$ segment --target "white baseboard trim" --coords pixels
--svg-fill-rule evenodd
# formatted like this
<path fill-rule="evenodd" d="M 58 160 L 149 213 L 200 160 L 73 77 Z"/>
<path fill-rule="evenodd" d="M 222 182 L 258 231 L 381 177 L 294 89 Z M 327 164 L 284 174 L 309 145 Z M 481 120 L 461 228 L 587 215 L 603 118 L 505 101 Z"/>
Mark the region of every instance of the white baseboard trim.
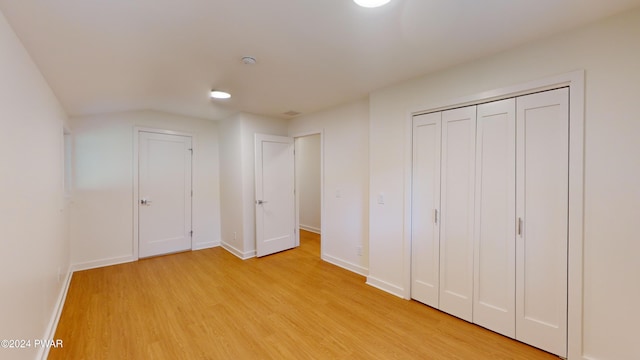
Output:
<path fill-rule="evenodd" d="M 82 263 L 72 264 L 71 267 L 71 271 L 80 271 L 109 266 L 121 264 L 131 262 L 137 261 L 138 258 L 131 256 L 123 256 L 121 257 L 117 257 L 105 259 L 91 261 Z M 209 242 L 199 243 L 193 245 L 191 250 L 199 250 L 216 247 L 221 245 L 221 241 L 213 241 Z"/>
<path fill-rule="evenodd" d="M 306 225 L 300 224 L 299 227 L 300 229 L 308 231 L 313 233 L 320 234 L 321 234 L 321 229 L 314 227 Z"/>
<path fill-rule="evenodd" d="M 135 257 L 131 256 L 123 256 L 121 257 L 117 257 L 87 262 L 75 264 L 72 264 L 71 268 L 72 272 L 86 270 L 103 267 L 120 264 L 136 261 L 139 260 Z"/>
<path fill-rule="evenodd" d="M 322 255 L 322 260 L 323 260 L 332 264 L 353 272 L 366 277 L 368 274 L 368 269 L 356 264 L 351 263 L 332 256 L 324 254 L 326 255 Z"/>
<path fill-rule="evenodd" d="M 222 240 L 221 245 L 225 250 L 226 250 L 237 257 L 243 260 L 246 260 L 252 258 L 256 256 L 256 251 L 254 250 L 247 252 L 243 252 L 231 245 L 223 241 Z"/>
<path fill-rule="evenodd" d="M 221 241 L 219 239 L 218 241 L 214 241 L 198 243 L 193 244 L 192 249 L 194 251 L 206 249 L 211 248 L 218 247 L 221 245 Z"/>
<path fill-rule="evenodd" d="M 404 299 L 404 289 L 395 285 L 389 283 L 368 275 L 366 283 L 367 284 L 374 287 L 386 292 Z"/>
<path fill-rule="evenodd" d="M 73 273 L 70 265 L 66 274 L 64 282 L 57 299 L 49 322 L 43 338 L 41 339 L 48 340 L 54 340 L 55 334 L 61 315 L 69 288 L 71 281 Z M 50 347 L 46 346 L 44 347 L 40 347 L 36 359 L 46 360 L 49 353 Z"/>

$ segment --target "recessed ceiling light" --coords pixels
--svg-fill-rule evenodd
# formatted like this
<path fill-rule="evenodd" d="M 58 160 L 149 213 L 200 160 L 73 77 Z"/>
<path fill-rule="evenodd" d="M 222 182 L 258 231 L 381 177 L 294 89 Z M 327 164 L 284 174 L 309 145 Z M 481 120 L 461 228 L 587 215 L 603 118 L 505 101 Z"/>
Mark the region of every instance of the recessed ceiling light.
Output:
<path fill-rule="evenodd" d="M 210 94 L 211 99 L 212 98 L 219 99 L 228 99 L 231 97 L 230 93 L 222 91 L 216 90 L 212 90 Z"/>
<path fill-rule="evenodd" d="M 354 2 L 360 6 L 364 7 L 371 8 L 382 6 L 390 2 L 390 0 L 354 0 Z"/>

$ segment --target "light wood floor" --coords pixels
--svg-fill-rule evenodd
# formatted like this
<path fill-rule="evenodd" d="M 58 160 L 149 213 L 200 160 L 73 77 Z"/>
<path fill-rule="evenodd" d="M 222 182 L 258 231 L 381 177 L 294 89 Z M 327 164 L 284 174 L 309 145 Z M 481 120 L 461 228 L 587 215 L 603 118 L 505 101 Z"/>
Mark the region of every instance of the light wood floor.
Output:
<path fill-rule="evenodd" d="M 304 231 L 299 248 L 258 259 L 242 261 L 221 248 L 210 249 L 142 260 L 137 262 L 75 273 L 55 338 L 64 340 L 64 348 L 51 349 L 50 359 L 448 359 L 558 359 L 552 355 L 501 336 L 413 301 L 406 301 L 366 285 L 363 277 L 320 260 L 318 236 Z"/>

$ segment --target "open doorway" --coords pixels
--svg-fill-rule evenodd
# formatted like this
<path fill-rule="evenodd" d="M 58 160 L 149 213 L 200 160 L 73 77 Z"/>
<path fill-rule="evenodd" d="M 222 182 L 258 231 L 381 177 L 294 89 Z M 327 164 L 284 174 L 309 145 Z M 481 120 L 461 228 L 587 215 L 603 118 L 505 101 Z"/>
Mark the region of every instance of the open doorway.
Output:
<path fill-rule="evenodd" d="M 322 201 L 322 138 L 320 133 L 316 133 L 295 137 L 295 169 L 296 207 L 298 222 L 300 245 L 310 249 L 318 249 L 316 250 L 311 250 L 321 257 Z"/>

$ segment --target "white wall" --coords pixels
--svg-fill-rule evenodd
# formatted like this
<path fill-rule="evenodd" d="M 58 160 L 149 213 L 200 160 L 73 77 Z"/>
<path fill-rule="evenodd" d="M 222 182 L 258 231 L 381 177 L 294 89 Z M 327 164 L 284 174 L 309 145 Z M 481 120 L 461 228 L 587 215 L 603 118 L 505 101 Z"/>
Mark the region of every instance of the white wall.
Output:
<path fill-rule="evenodd" d="M 254 253 L 256 248 L 255 217 L 255 133 L 287 136 L 287 121 L 280 119 L 276 119 L 244 113 L 240 115 L 242 119 L 241 125 L 242 129 L 242 149 L 243 185 L 243 206 L 244 210 L 243 214 L 244 226 L 244 251 Z"/>
<path fill-rule="evenodd" d="M 640 280 L 640 262 L 636 259 L 640 251 L 640 243 L 635 224 L 640 217 L 640 189 L 637 184 L 640 177 L 640 117 L 636 106 L 640 97 L 640 10 L 636 10 L 581 29 L 540 41 L 487 58 L 372 93 L 370 97 L 370 233 L 370 277 L 404 291 L 403 267 L 408 259 L 403 257 L 405 145 L 408 111 L 499 88 L 527 82 L 579 69 L 586 69 L 585 199 L 584 278 L 583 359 L 640 359 L 637 343 L 637 326 L 640 321 Z M 380 191 L 386 194 L 386 205 L 376 204 L 374 200 Z"/>
<path fill-rule="evenodd" d="M 295 139 L 295 159 L 296 193 L 299 200 L 299 224 L 300 228 L 317 233 L 321 232 L 321 152 L 320 134 L 306 136 Z"/>
<path fill-rule="evenodd" d="M 225 248 L 241 258 L 245 257 L 243 253 L 244 244 L 243 221 L 243 203 L 242 198 L 243 194 L 242 179 L 243 174 L 242 170 L 241 125 L 240 115 L 239 114 L 220 122 L 220 169 L 221 215 L 221 235 L 222 244 Z"/>
<path fill-rule="evenodd" d="M 184 132 L 193 134 L 193 205 L 192 218 L 194 235 L 193 240 L 194 249 L 218 245 L 220 241 L 220 205 L 218 153 L 218 126 L 216 122 L 153 111 L 136 111 L 92 116 L 72 119 L 75 158 L 74 199 L 71 211 L 72 262 L 76 268 L 87 268 L 132 260 L 134 243 L 133 204 L 133 150 L 135 126 Z"/>
<path fill-rule="evenodd" d="M 39 339 L 52 337 L 51 326 L 59 301 L 59 297 L 64 290 L 69 268 L 69 248 L 66 204 L 63 188 L 63 130 L 66 120 L 64 111 L 38 69 L 0 12 L 0 110 L 0 203 L 0 273 L 2 277 L 0 281 L 0 339 Z M 34 359 L 39 350 L 32 346 L 30 349 L 0 349 L 0 359 Z"/>
<path fill-rule="evenodd" d="M 322 220 L 322 243 L 323 259 L 343 267 L 364 275 L 368 274 L 368 225 L 369 221 L 368 204 L 368 154 L 369 138 L 368 130 L 369 104 L 367 100 L 361 100 L 334 108 L 329 110 L 302 116 L 290 121 L 289 126 L 289 136 L 306 133 L 323 131 L 324 153 L 324 216 Z M 358 255 L 358 247 L 362 248 L 362 255 Z"/>
<path fill-rule="evenodd" d="M 221 172 L 231 172 L 222 178 L 221 189 L 223 196 L 222 206 L 225 219 L 222 224 L 222 245 L 237 256 L 244 259 L 255 256 L 255 172 L 255 139 L 255 133 L 286 136 L 287 132 L 287 124 L 285 120 L 271 118 L 244 113 L 240 113 L 222 122 L 222 137 L 230 137 L 224 141 L 221 151 L 221 156 L 224 160 L 221 164 Z M 227 214 L 225 209 L 232 210 Z"/>

